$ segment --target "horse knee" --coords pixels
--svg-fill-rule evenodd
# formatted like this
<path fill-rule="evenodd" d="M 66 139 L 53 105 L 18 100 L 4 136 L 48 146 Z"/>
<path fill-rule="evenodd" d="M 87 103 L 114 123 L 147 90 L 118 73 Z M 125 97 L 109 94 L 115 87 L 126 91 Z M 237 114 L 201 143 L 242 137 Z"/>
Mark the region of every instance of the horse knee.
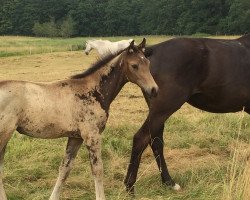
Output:
<path fill-rule="evenodd" d="M 143 133 L 141 134 L 135 134 L 133 138 L 133 150 L 132 148 L 133 153 L 137 154 L 142 153 L 142 149 L 143 151 L 147 146 L 149 143 L 150 138 L 148 134 L 143 134 Z"/>

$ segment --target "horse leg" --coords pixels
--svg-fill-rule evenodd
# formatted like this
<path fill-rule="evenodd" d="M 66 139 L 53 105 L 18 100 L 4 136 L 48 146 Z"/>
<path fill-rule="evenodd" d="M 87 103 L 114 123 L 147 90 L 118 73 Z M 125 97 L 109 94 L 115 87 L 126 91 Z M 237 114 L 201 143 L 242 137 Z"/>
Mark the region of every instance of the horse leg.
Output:
<path fill-rule="evenodd" d="M 163 134 L 164 124 L 165 120 L 181 107 L 188 99 L 188 92 L 180 88 L 169 88 L 165 90 L 169 92 L 167 93 L 162 92 L 158 94 L 156 98 L 150 102 L 146 99 L 147 103 L 149 104 L 150 110 L 149 116 L 146 120 L 143 125 L 135 135 L 133 140 L 133 144 L 130 162 L 127 174 L 124 182 L 126 186 L 128 192 L 134 194 L 134 184 L 136 181 L 137 174 L 140 162 L 141 156 L 148 144 L 150 145 L 153 151 L 157 163 L 160 170 L 163 183 L 173 187 L 176 190 L 180 189 L 179 185 L 175 183 L 169 174 L 165 160 L 163 154 Z"/>
<path fill-rule="evenodd" d="M 3 200 L 7 200 L 7 198 L 3 185 L 3 176 L 4 160 L 4 156 L 6 147 L 8 142 L 12 135 L 14 131 L 14 130 L 12 131 L 8 131 L 8 134 L 2 133 L 0 131 L 0 199 Z"/>
<path fill-rule="evenodd" d="M 133 195 L 134 195 L 134 184 L 136 181 L 138 170 L 141 158 L 143 152 L 146 148 L 150 142 L 150 137 L 148 129 L 149 124 L 148 123 L 148 117 L 142 126 L 134 136 L 133 139 L 133 143 L 131 155 L 130 162 L 128 169 L 128 170 L 124 183 L 126 187 L 127 192 L 128 192 Z"/>
<path fill-rule="evenodd" d="M 4 146 L 0 153 L 0 199 L 3 200 L 7 200 L 7 197 L 4 190 L 3 183 L 2 178 L 3 180 L 3 172 L 4 158 L 5 150 L 6 146 Z"/>
<path fill-rule="evenodd" d="M 150 145 L 152 149 L 159 169 L 161 173 L 162 181 L 164 183 L 167 185 L 171 186 L 175 190 L 179 190 L 180 186 L 174 182 L 169 173 L 167 167 L 164 157 L 163 152 L 164 141 L 163 140 L 163 134 L 164 124 L 165 118 L 159 119 L 161 118 L 155 118 L 151 120 L 150 121 L 149 116 L 141 128 L 135 135 L 133 140 L 133 144 L 130 164 L 129 165 L 128 172 L 125 180 L 125 184 L 128 192 L 132 194 L 134 194 L 134 184 L 136 181 L 139 166 L 142 154 L 148 144 Z"/>
<path fill-rule="evenodd" d="M 66 149 L 66 153 L 62 162 L 59 168 L 59 175 L 58 177 L 52 193 L 49 199 L 50 200 L 59 200 L 60 194 L 62 187 L 68 176 L 72 168 L 73 164 L 73 162 L 81 145 L 83 141 L 82 139 L 73 138 L 69 138 L 68 141 Z"/>
<path fill-rule="evenodd" d="M 162 182 L 167 185 L 172 187 L 175 190 L 179 190 L 180 188 L 180 186 L 176 183 L 174 181 L 171 177 L 168 171 L 167 165 L 165 160 L 163 151 L 164 145 L 163 134 L 164 128 L 164 124 L 165 118 L 164 120 L 160 122 L 160 120 L 158 121 L 155 120 L 154 123 L 157 123 L 154 125 L 155 129 L 155 134 L 150 135 L 152 136 L 150 143 L 151 148 L 155 157 L 159 170 L 161 174 Z"/>
<path fill-rule="evenodd" d="M 95 186 L 96 200 L 105 200 L 104 190 L 103 183 L 103 165 L 101 157 L 101 136 L 98 131 L 93 133 L 95 134 L 89 135 L 83 139 L 85 140 L 86 146 L 89 152 L 89 156 L 91 165 L 92 174 L 94 177 Z"/>

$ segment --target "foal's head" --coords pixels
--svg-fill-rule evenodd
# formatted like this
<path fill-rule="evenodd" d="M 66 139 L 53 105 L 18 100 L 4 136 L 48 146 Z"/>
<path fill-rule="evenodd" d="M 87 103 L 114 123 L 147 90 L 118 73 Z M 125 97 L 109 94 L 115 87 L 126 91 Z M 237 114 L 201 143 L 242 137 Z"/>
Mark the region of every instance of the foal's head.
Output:
<path fill-rule="evenodd" d="M 156 96 L 158 91 L 158 87 L 153 78 L 150 72 L 150 61 L 144 56 L 143 52 L 145 49 L 146 39 L 144 38 L 142 42 L 142 43 L 137 46 L 134 45 L 134 41 L 132 41 L 127 49 L 124 53 L 124 57 L 122 59 L 121 64 L 125 65 L 124 66 L 126 76 L 129 81 L 136 84 L 146 92 L 150 97 L 155 96 Z"/>

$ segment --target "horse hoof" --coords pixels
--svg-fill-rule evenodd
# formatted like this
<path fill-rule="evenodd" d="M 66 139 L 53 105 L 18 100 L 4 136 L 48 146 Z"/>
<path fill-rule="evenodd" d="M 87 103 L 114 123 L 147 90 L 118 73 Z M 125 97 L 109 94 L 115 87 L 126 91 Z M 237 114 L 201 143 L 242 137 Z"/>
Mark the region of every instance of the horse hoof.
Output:
<path fill-rule="evenodd" d="M 173 185 L 173 190 L 177 191 L 181 190 L 181 189 L 180 185 L 175 183 L 174 187 Z"/>

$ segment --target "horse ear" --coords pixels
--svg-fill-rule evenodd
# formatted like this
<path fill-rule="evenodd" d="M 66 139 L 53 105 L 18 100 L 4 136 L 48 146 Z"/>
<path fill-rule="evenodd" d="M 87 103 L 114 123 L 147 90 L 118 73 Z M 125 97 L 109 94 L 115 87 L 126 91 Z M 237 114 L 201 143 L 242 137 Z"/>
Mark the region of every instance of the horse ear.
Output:
<path fill-rule="evenodd" d="M 138 46 L 138 48 L 143 52 L 145 52 L 146 40 L 144 37 L 142 41 Z"/>
<path fill-rule="evenodd" d="M 129 53 L 133 53 L 134 51 L 134 41 L 133 39 L 130 43 L 129 48 L 128 46 L 128 51 Z"/>

